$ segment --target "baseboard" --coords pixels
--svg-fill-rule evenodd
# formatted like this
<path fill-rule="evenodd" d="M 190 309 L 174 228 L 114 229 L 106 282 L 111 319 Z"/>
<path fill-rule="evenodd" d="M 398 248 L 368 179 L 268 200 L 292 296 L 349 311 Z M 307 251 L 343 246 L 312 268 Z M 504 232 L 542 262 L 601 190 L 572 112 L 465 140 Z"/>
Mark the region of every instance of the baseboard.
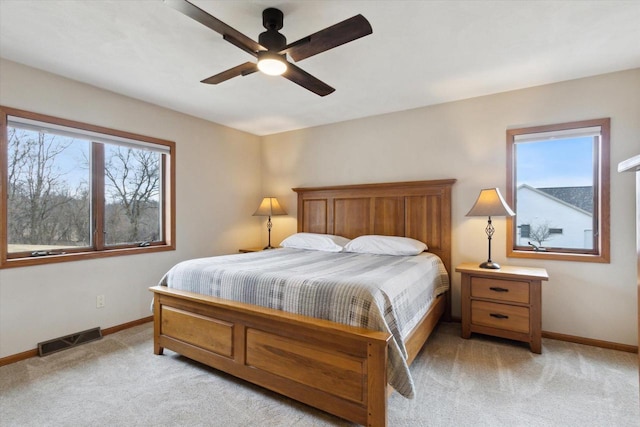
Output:
<path fill-rule="evenodd" d="M 38 356 L 38 348 L 20 353 L 0 358 L 0 367 L 28 359 L 32 357 Z"/>
<path fill-rule="evenodd" d="M 554 332 L 542 331 L 542 337 L 552 339 L 586 345 L 627 352 L 632 353 L 638 353 L 638 346 L 624 344 L 606 341 L 587 338 L 563 334 Z"/>
<path fill-rule="evenodd" d="M 153 316 L 149 316 L 144 318 L 118 325 L 108 328 L 102 330 L 103 336 L 111 334 L 127 329 L 147 323 L 152 322 L 153 320 Z"/>
<path fill-rule="evenodd" d="M 638 346 L 629 345 L 606 341 L 581 337 L 546 331 L 542 331 L 542 337 L 550 339 L 569 342 L 603 348 L 632 353 L 638 353 Z M 461 322 L 461 318 L 452 316 L 452 322 Z"/>
<path fill-rule="evenodd" d="M 111 334 L 127 329 L 153 321 L 153 316 L 149 316 L 144 318 L 118 325 L 108 328 L 102 330 L 102 334 L 103 336 Z M 38 348 L 30 350 L 13 355 L 7 356 L 0 359 L 0 367 L 28 359 L 32 357 L 38 356 Z"/>

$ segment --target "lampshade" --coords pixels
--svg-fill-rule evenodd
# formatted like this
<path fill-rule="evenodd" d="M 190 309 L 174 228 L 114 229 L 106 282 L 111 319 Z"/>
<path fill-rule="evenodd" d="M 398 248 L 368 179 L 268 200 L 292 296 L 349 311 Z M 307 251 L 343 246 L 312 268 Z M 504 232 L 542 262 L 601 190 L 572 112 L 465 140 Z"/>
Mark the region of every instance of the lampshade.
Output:
<path fill-rule="evenodd" d="M 514 216 L 515 214 L 505 201 L 502 196 L 498 188 L 491 188 L 487 189 L 482 189 L 475 203 L 471 209 L 465 216 L 486 216 L 490 217 L 495 216 Z"/>
<path fill-rule="evenodd" d="M 258 208 L 254 213 L 253 216 L 264 216 L 287 215 L 286 211 L 281 207 L 279 203 L 275 197 L 265 197 L 262 201 Z"/>
<path fill-rule="evenodd" d="M 258 60 L 257 65 L 259 70 L 266 74 L 271 75 L 282 75 L 287 69 L 287 64 L 283 57 L 279 54 L 267 51 L 258 52 Z"/>

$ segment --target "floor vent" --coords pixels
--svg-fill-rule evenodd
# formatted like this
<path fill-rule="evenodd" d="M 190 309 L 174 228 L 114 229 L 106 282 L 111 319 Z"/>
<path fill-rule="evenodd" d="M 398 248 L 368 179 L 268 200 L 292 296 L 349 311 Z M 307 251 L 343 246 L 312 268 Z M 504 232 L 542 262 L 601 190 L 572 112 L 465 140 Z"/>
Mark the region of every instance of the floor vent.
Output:
<path fill-rule="evenodd" d="M 100 339 L 102 338 L 102 333 L 100 327 L 95 328 L 43 342 L 38 343 L 38 350 L 39 356 L 44 356 L 63 350 L 80 345 L 81 344 Z"/>

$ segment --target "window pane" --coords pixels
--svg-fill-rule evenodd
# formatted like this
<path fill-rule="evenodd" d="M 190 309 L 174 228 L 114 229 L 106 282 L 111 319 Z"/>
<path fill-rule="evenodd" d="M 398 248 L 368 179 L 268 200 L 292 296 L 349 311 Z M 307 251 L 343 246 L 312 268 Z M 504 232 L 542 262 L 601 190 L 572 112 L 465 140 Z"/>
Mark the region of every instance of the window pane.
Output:
<path fill-rule="evenodd" d="M 105 213 L 104 224 L 106 245 L 130 244 L 159 241 L 163 239 L 162 233 L 161 214 L 161 154 L 157 152 L 143 149 L 116 145 L 105 144 Z"/>
<path fill-rule="evenodd" d="M 0 157 L 5 164 L 0 169 L 2 181 L 6 185 L 0 185 L 0 268 L 18 267 L 130 254 L 174 250 L 175 211 L 174 192 L 171 187 L 175 176 L 173 157 L 175 150 L 174 142 L 0 106 L 0 133 Z"/>
<path fill-rule="evenodd" d="M 595 203 L 594 190 L 598 183 L 594 181 L 594 166 L 598 162 L 594 157 L 599 137 L 583 136 L 579 137 L 546 138 L 515 143 L 516 175 L 516 225 L 519 233 L 514 236 L 516 246 L 531 246 L 583 250 L 590 250 L 594 248 L 594 220 L 593 216 Z"/>
<path fill-rule="evenodd" d="M 91 142 L 66 136 L 9 126 L 7 130 L 8 142 L 8 181 L 7 220 L 8 253 L 42 251 L 62 252 L 65 248 L 80 247 L 87 247 L 91 245 L 90 186 L 90 176 L 89 163 Z"/>

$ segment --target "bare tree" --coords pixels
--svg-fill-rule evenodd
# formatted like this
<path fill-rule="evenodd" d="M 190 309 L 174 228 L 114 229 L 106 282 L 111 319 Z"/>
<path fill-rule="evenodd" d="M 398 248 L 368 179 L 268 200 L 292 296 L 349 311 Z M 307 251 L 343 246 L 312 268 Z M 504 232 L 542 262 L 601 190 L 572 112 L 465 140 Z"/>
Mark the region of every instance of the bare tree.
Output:
<path fill-rule="evenodd" d="M 532 240 L 538 243 L 538 246 L 541 246 L 544 241 L 548 240 L 551 234 L 550 231 L 550 226 L 548 221 L 531 227 L 529 237 Z"/>
<path fill-rule="evenodd" d="M 155 152 L 142 149 L 117 146 L 110 148 L 105 160 L 105 175 L 106 179 L 105 188 L 111 203 L 107 210 L 107 238 L 109 243 L 138 242 L 155 240 L 158 236 L 159 230 L 158 207 L 160 171 L 160 155 Z M 128 225 L 123 223 L 123 214 L 128 221 Z"/>
<path fill-rule="evenodd" d="M 72 140 L 40 132 L 27 131 L 9 126 L 8 175 L 9 241 L 13 243 L 42 244 L 55 244 L 59 238 L 60 226 L 60 215 L 63 208 L 71 203 L 74 197 L 70 192 L 68 184 L 63 178 L 65 173 L 57 162 L 58 157 L 72 144 Z"/>
<path fill-rule="evenodd" d="M 89 149 L 91 142 L 52 134 L 22 129 L 9 126 L 8 131 L 8 240 L 10 244 L 33 245 L 86 246 L 91 245 L 91 194 L 88 174 L 83 178 L 70 173 L 76 169 L 90 170 Z M 105 229 L 107 233 L 107 244 L 153 241 L 160 237 L 160 154 L 148 150 L 105 144 L 105 166 L 93 166 L 105 172 Z M 75 144 L 81 142 L 86 145 Z"/>

